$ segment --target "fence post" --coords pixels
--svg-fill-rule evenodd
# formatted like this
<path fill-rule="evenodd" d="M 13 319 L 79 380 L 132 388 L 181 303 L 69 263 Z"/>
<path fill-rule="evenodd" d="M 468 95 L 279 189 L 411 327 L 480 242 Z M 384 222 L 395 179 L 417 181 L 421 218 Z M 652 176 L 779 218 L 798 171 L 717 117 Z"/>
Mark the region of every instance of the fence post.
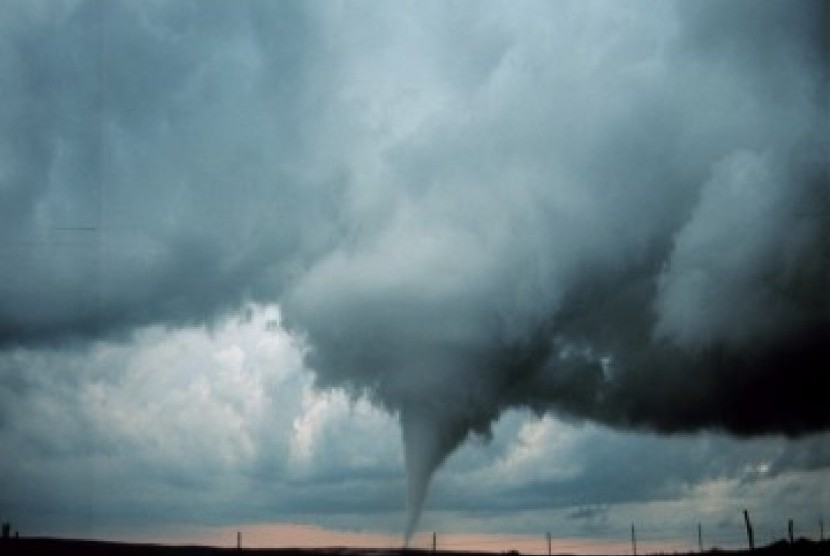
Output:
<path fill-rule="evenodd" d="M 547 532 L 546 536 L 547 540 L 547 552 L 548 556 L 551 556 L 551 533 Z"/>
<path fill-rule="evenodd" d="M 701 523 L 698 523 L 698 539 L 699 551 L 703 553 L 702 533 L 702 527 Z"/>
<path fill-rule="evenodd" d="M 634 524 L 632 524 L 631 529 L 631 536 L 632 550 L 633 556 L 637 556 L 636 535 Z"/>
<path fill-rule="evenodd" d="M 753 530 L 748 512 L 748 510 L 744 509 L 744 515 L 747 533 L 749 548 L 750 550 L 754 550 L 754 539 Z"/>
<path fill-rule="evenodd" d="M 789 540 L 791 544 L 794 543 L 794 523 L 792 518 L 791 517 L 788 521 L 788 528 Z"/>

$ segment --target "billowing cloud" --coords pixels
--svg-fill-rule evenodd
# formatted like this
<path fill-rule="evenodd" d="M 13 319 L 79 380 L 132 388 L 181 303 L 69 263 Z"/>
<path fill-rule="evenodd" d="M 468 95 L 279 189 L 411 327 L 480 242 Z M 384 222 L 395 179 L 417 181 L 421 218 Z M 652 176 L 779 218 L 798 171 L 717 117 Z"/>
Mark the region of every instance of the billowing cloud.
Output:
<path fill-rule="evenodd" d="M 161 523 L 203 525 L 317 512 L 399 509 L 404 497 L 397 428 L 390 417 L 365 401 L 352 404 L 342 392 L 316 392 L 302 364 L 303 342 L 279 328 L 280 315 L 276 307 L 250 306 L 240 314 L 220 319 L 211 330 L 201 326 L 171 329 L 161 326 L 139 328 L 129 342 L 98 340 L 81 350 L 13 348 L 0 355 L 0 443 L 4 448 L 0 471 L 5 480 L 0 509 L 28 534 L 104 535 L 130 524 L 139 529 Z"/>
<path fill-rule="evenodd" d="M 328 196 L 318 188 L 307 188 L 306 174 L 313 174 L 302 136 L 307 101 L 304 96 L 306 34 L 298 8 L 291 4 L 249 3 L 240 7 L 184 2 L 147 6 L 92 1 L 60 3 L 10 3 L 4 6 L 4 81 L 10 97 L 0 111 L 3 138 L 2 219 L 4 242 L 0 305 L 0 340 L 5 344 L 41 342 L 59 338 L 119 333 L 140 324 L 200 322 L 268 292 L 274 298 L 300 253 L 314 250 L 326 235 L 326 208 Z"/>
<path fill-rule="evenodd" d="M 827 429 L 830 415 L 818 397 L 820 378 L 829 364 L 828 214 L 826 7 L 822 2 L 668 3 L 367 4 L 359 7 L 326 3 L 9 3 L 3 7 L 2 67 L 9 98 L 0 108 L 2 136 L 0 338 L 6 349 L 121 334 L 143 325 L 209 322 L 251 300 L 279 303 L 288 327 L 305 336 L 317 386 L 367 398 L 398 416 L 402 426 L 414 530 L 432 473 L 470 434 L 486 435 L 504 410 L 518 408 L 665 432 L 720 429 L 739 434 L 803 434 Z M 313 409 L 298 425 L 307 448 L 317 417 Z"/>
<path fill-rule="evenodd" d="M 352 402 L 342 392 L 312 390 L 310 374 L 301 365 L 303 342 L 279 329 L 279 312 L 273 307 L 252 306 L 242 314 L 220 320 L 213 328 L 140 328 L 130 341 L 97 341 L 83 350 L 14 349 L 0 355 L 0 443 L 4 448 L 0 471 L 6 482 L 0 497 L 0 510 L 24 533 L 183 542 L 230 542 L 235 533 L 216 538 L 222 529 L 235 531 L 245 523 L 301 522 L 321 524 L 336 530 L 396 532 L 401 525 L 405 490 L 398 426 L 393 417 L 364 401 Z M 805 484 L 826 482 L 830 459 L 826 435 L 798 439 L 760 438 L 739 440 L 716 434 L 663 437 L 656 434 L 624 434 L 595 425 L 566 423 L 548 415 L 540 419 L 525 411 L 509 411 L 494 425 L 490 442 L 469 442 L 451 456 L 438 479 L 425 526 L 444 534 L 507 532 L 535 537 L 548 528 L 557 538 L 578 535 L 606 541 L 620 540 L 631 519 L 653 528 L 664 539 L 683 539 L 691 519 L 705 522 L 708 543 L 739 539 L 742 523 L 734 517 L 736 507 L 765 508 L 775 504 L 775 515 L 758 514 L 759 534 L 774 535 L 779 514 L 785 510 L 804 528 L 827 502 L 825 489 L 803 489 Z M 269 542 L 284 543 L 291 537 L 276 534 Z"/>
<path fill-rule="evenodd" d="M 357 142 L 352 159 L 375 161 L 355 169 L 356 206 L 344 209 L 359 223 L 352 241 L 317 260 L 285 299 L 286 315 L 309 333 L 319 385 L 351 388 L 401 413 L 413 506 L 419 508 L 431 473 L 470 432 L 483 434 L 507 406 L 559 411 L 612 424 L 670 431 L 721 428 L 744 434 L 771 432 L 802 433 L 827 427 L 828 415 L 817 395 L 821 370 L 827 366 L 827 292 L 826 162 L 822 160 L 825 62 L 820 53 L 822 35 L 810 11 L 784 19 L 791 30 L 778 35 L 763 66 L 744 59 L 771 21 L 749 24 L 745 43 L 706 23 L 709 12 L 689 14 L 673 5 L 646 15 L 620 5 L 600 14 L 592 6 L 555 6 L 529 23 L 522 13 L 483 10 L 462 37 L 438 27 L 434 42 L 448 41 L 460 53 L 485 43 L 476 79 L 449 81 L 418 127 L 394 126 L 401 138 L 381 127 L 372 143 Z M 365 110 L 354 117 L 360 120 L 412 95 L 414 104 L 435 93 L 429 81 L 398 78 L 400 58 L 370 57 L 368 63 L 381 91 L 397 87 L 393 100 L 364 93 Z M 389 13 L 377 35 L 404 53 L 424 41 L 410 26 L 428 26 L 435 16 L 427 11 L 402 22 Z M 693 45 L 703 32 L 729 45 L 728 55 Z M 432 75 L 456 75 L 454 58 L 428 59 Z M 763 13 L 728 13 L 725 18 L 774 18 L 789 7 L 780 4 Z M 346 70 L 342 90 L 360 92 L 364 74 Z M 346 47 L 344 66 L 355 61 Z"/>

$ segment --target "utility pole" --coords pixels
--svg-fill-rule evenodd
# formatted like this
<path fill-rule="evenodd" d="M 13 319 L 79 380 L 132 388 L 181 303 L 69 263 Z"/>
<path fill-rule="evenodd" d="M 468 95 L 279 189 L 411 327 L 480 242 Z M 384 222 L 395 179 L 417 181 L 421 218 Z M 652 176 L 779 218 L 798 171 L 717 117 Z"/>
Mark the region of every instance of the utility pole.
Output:
<path fill-rule="evenodd" d="M 632 524 L 631 528 L 631 532 L 632 552 L 633 556 L 637 556 L 636 538 L 636 534 L 634 524 Z"/>
<path fill-rule="evenodd" d="M 551 533 L 547 532 L 546 536 L 547 540 L 547 552 L 548 556 L 551 556 Z"/>
<path fill-rule="evenodd" d="M 702 533 L 702 527 L 701 523 L 698 523 L 698 538 L 699 552 L 703 552 Z"/>
<path fill-rule="evenodd" d="M 437 537 L 436 532 L 433 532 L 432 539 L 432 552 L 435 553 L 436 551 L 437 542 L 436 537 Z"/>
<path fill-rule="evenodd" d="M 794 525 L 793 520 L 791 517 L 788 521 L 788 530 L 790 543 L 793 544 L 794 542 Z"/>
<path fill-rule="evenodd" d="M 754 550 L 754 541 L 753 530 L 748 512 L 748 510 L 744 509 L 744 515 L 747 533 L 749 548 L 750 550 Z"/>

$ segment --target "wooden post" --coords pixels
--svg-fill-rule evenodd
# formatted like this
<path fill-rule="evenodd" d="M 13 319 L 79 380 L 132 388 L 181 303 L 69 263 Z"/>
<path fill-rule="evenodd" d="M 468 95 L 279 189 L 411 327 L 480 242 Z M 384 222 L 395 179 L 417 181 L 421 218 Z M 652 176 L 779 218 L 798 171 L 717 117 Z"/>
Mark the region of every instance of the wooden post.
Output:
<path fill-rule="evenodd" d="M 551 533 L 547 532 L 546 536 L 547 540 L 547 552 L 548 556 L 551 556 Z"/>
<path fill-rule="evenodd" d="M 820 541 L 824 542 L 824 528 L 823 515 L 820 515 L 819 519 L 820 533 Z"/>
<path fill-rule="evenodd" d="M 633 556 L 637 556 L 636 539 L 636 534 L 634 524 L 632 524 L 631 528 L 631 532 L 632 552 Z"/>
<path fill-rule="evenodd" d="M 698 539 L 699 551 L 703 553 L 702 533 L 702 527 L 701 523 L 698 523 Z"/>
<path fill-rule="evenodd" d="M 437 543 L 436 536 L 436 532 L 433 532 L 432 541 L 432 551 L 433 553 L 436 552 Z"/>
<path fill-rule="evenodd" d="M 754 550 L 754 539 L 753 530 L 748 512 L 748 510 L 744 509 L 744 515 L 747 533 L 749 548 L 750 550 Z"/>
<path fill-rule="evenodd" d="M 241 550 L 241 533 L 239 530 L 237 533 L 237 550 Z"/>
<path fill-rule="evenodd" d="M 788 521 L 788 526 L 789 540 L 791 544 L 794 543 L 794 525 L 793 520 L 791 517 Z"/>

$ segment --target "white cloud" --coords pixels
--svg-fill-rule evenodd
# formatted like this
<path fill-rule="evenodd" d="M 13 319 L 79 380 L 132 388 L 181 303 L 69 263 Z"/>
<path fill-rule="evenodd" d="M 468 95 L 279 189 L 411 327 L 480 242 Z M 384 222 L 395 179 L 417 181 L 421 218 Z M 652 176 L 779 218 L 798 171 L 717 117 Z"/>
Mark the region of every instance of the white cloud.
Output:
<path fill-rule="evenodd" d="M 2 431 L 4 445 L 13 448 L 3 467 L 8 476 L 43 472 L 37 480 L 51 485 L 58 497 L 65 477 L 49 475 L 56 458 L 65 457 L 94 466 L 124 465 L 104 474 L 99 490 L 108 491 L 107 481 L 125 481 L 129 490 L 145 482 L 162 486 L 166 476 L 188 476 L 197 482 L 236 479 L 260 459 L 284 465 L 283 447 L 288 447 L 291 418 L 298 409 L 301 393 L 310 386 L 310 379 L 302 370 L 302 346 L 285 331 L 272 325 L 280 319 L 275 307 L 250 306 L 242 315 L 230 316 L 211 330 L 202 327 L 179 329 L 156 327 L 138 330 L 128 343 L 99 341 L 84 349 L 28 350 L 21 348 L 2 355 L 3 383 L 20 383 L 18 394 L 4 390 L 5 425 Z M 103 495 L 101 502 L 105 507 L 130 505 L 129 500 Z M 48 498 L 34 503 L 49 505 Z"/>

